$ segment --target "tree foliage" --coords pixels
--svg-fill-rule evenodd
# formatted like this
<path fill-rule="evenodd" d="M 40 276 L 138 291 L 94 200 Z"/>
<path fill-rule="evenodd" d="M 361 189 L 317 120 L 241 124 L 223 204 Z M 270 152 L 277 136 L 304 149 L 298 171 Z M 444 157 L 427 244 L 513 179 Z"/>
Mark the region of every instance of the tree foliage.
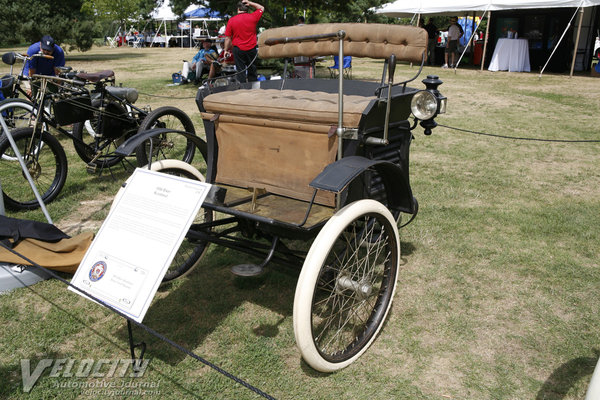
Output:
<path fill-rule="evenodd" d="M 299 15 L 305 16 L 307 23 L 344 22 L 388 22 L 397 21 L 382 16 L 376 15 L 370 10 L 374 7 L 387 3 L 389 0 L 351 0 L 347 1 L 331 0 L 276 0 L 264 1 L 258 0 L 257 2 L 265 6 L 264 16 L 259 25 L 266 28 L 296 24 Z M 200 5 L 205 5 L 226 15 L 235 15 L 237 0 L 210 0 L 206 2 L 195 0 L 194 2 Z M 190 0 L 171 0 L 171 4 L 175 13 L 180 15 L 189 4 Z"/>
<path fill-rule="evenodd" d="M 157 5 L 155 0 L 83 0 L 82 9 L 89 17 L 98 19 L 104 21 L 117 22 L 122 26 L 126 26 L 128 21 L 139 21 L 144 19 Z"/>
<path fill-rule="evenodd" d="M 94 37 L 103 37 L 107 33 L 102 31 L 101 26 L 107 26 L 113 22 L 127 27 L 131 22 L 144 20 L 153 9 L 162 4 L 162 0 L 0 0 L 0 7 L 3 11 L 2 22 L 0 26 L 0 44 L 5 46 L 20 43 L 31 43 L 39 40 L 44 34 L 49 34 L 60 44 L 85 51 L 92 46 Z M 267 8 L 259 26 L 266 28 L 296 24 L 299 15 L 305 16 L 307 23 L 342 22 L 380 22 L 397 23 L 398 19 L 391 19 L 373 14 L 371 9 L 387 2 L 389 0 L 351 0 L 345 1 L 331 0 L 257 0 Z M 182 15 L 184 10 L 192 3 L 205 5 L 226 15 L 235 15 L 237 0 L 170 0 L 171 5 L 175 14 Z"/>
<path fill-rule="evenodd" d="M 0 29 L 1 44 L 8 45 L 25 42 L 30 43 L 40 40 L 43 35 L 48 34 L 52 36 L 58 44 L 66 44 L 84 50 L 90 49 L 96 28 L 94 20 L 88 18 L 81 12 L 82 0 L 0 0 L 0 7 L 3 11 L 2 22 Z"/>

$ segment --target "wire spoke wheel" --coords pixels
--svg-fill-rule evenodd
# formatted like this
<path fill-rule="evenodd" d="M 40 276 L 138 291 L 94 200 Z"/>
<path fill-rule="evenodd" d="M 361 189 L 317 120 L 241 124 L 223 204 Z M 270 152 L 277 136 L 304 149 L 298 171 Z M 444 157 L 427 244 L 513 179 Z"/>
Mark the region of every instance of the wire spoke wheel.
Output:
<path fill-rule="evenodd" d="M 47 132 L 33 133 L 33 128 L 24 128 L 11 131 L 16 147 L 24 162 L 43 201 L 47 203 L 55 199 L 65 184 L 67 173 L 67 159 L 64 150 L 56 138 Z M 28 182 L 19 162 L 17 154 L 5 135 L 0 142 L 0 179 L 2 183 L 2 190 L 6 207 L 13 210 L 38 209 L 39 204 Z"/>
<path fill-rule="evenodd" d="M 294 326 L 297 344 L 305 361 L 315 369 L 325 372 L 335 371 L 348 365 L 359 357 L 374 340 L 383 323 L 391 305 L 396 284 L 400 256 L 398 231 L 393 217 L 386 207 L 374 200 L 360 200 L 345 207 L 332 217 L 317 236 L 306 258 L 297 286 L 294 304 Z"/>
<path fill-rule="evenodd" d="M 134 133 L 137 128 L 135 121 L 130 118 L 126 109 L 115 102 L 109 102 L 105 107 L 104 111 L 96 111 L 91 119 L 83 122 L 78 122 L 73 124 L 73 142 L 75 150 L 81 159 L 88 164 L 93 162 L 101 168 L 111 167 L 119 163 L 122 159 L 122 157 L 115 155 L 115 150 L 129 137 Z"/>
<path fill-rule="evenodd" d="M 208 248 L 208 242 L 204 241 L 192 241 L 186 236 L 180 246 L 163 279 L 163 283 L 175 279 L 184 275 L 193 269 L 198 264 Z M 204 176 L 200 180 L 196 171 L 192 171 L 177 166 L 173 166 L 165 161 L 161 162 L 160 161 L 152 165 L 160 165 L 152 169 L 160 172 L 182 177 L 204 181 Z M 213 212 L 202 207 L 191 224 L 197 224 L 213 221 Z M 178 160 L 166 160 L 170 162 Z M 181 161 L 177 164 L 183 164 Z"/>
<path fill-rule="evenodd" d="M 8 98 L 0 102 L 0 113 L 4 119 L 9 129 L 14 129 L 30 127 L 32 126 L 34 121 L 35 109 L 32 103 L 23 99 Z"/>
<path fill-rule="evenodd" d="M 175 132 L 166 132 L 154 137 L 140 145 L 136 150 L 136 155 L 139 166 L 147 165 L 150 159 L 150 151 L 152 151 L 152 161 L 156 161 L 166 159 L 172 159 L 181 160 L 188 163 L 193 160 L 195 152 L 195 148 L 194 144 L 183 136 Z M 148 114 L 139 127 L 138 133 L 151 129 L 160 128 L 166 128 L 172 130 L 188 132 L 195 135 L 195 129 L 193 123 L 187 114 L 181 110 L 175 107 L 161 107 Z"/>

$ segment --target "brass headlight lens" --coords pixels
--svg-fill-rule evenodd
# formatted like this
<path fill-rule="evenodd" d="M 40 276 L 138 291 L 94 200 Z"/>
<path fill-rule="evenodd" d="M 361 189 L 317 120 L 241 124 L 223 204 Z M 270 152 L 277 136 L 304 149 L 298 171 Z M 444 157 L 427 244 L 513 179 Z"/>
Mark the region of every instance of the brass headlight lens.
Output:
<path fill-rule="evenodd" d="M 416 93 L 413 97 L 411 101 L 411 110 L 413 114 L 417 119 L 422 120 L 429 120 L 435 116 L 438 108 L 438 103 L 437 99 L 434 94 L 428 91 L 424 90 Z"/>

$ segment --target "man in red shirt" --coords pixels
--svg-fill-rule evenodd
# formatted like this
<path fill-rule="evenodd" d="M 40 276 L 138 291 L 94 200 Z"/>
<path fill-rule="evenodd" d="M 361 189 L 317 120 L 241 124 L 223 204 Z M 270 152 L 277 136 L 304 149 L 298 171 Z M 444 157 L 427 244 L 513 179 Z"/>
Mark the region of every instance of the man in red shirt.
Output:
<path fill-rule="evenodd" d="M 257 80 L 257 71 L 255 59 L 257 54 L 257 46 L 256 27 L 264 11 L 264 6 L 248 0 L 243 0 L 238 3 L 237 8 L 238 14 L 234 16 L 228 21 L 225 32 L 225 42 L 224 46 L 226 58 L 232 51 L 238 73 L 238 80 L 241 82 L 251 82 Z M 249 7 L 253 7 L 256 11 L 248 13 Z M 247 73 L 243 72 L 247 67 Z"/>

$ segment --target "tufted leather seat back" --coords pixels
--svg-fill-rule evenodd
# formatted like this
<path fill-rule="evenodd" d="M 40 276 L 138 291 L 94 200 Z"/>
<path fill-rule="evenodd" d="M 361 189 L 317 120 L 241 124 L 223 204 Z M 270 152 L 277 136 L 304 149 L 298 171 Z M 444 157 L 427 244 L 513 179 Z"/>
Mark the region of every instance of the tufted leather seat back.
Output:
<path fill-rule="evenodd" d="M 406 61 L 420 63 L 427 46 L 428 37 L 425 29 L 404 25 L 345 23 L 331 23 L 327 24 L 318 24 L 300 25 L 270 29 L 266 30 L 260 34 L 258 39 L 259 57 L 264 58 L 286 58 L 300 56 L 312 57 L 316 56 L 339 55 L 339 42 L 338 38 L 265 45 L 266 39 L 287 38 L 333 33 L 343 30 L 346 34 L 344 41 L 344 55 L 349 56 L 385 59 L 394 53 L 399 61 Z"/>

